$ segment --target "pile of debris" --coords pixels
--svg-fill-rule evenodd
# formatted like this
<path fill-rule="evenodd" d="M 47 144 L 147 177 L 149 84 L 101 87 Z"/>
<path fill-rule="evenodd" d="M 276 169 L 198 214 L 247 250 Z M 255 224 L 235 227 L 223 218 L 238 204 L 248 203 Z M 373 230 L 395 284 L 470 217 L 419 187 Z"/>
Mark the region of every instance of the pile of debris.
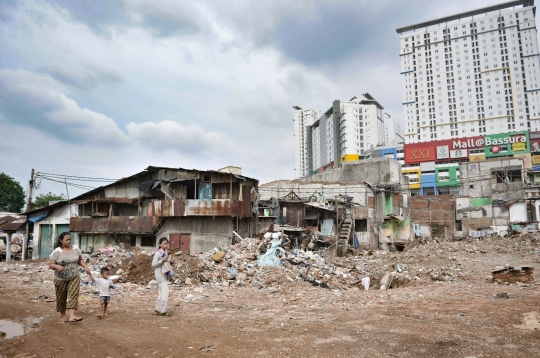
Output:
<path fill-rule="evenodd" d="M 419 284 L 431 281 L 440 281 L 447 282 L 467 278 L 469 274 L 459 267 L 460 263 L 432 268 L 423 267 L 420 262 L 432 255 L 439 256 L 447 251 L 451 254 L 463 250 L 461 243 L 436 243 L 417 246 L 406 252 L 390 253 L 381 250 L 373 251 L 361 251 L 346 257 L 333 257 L 328 250 L 312 251 L 304 245 L 299 249 L 291 245 L 288 237 L 280 232 L 270 232 L 259 238 L 246 238 L 238 243 L 196 255 L 180 251 L 169 250 L 170 262 L 175 273 L 172 279 L 172 286 L 177 288 L 187 285 L 202 285 L 264 288 L 302 282 L 325 288 L 345 290 L 353 288 L 366 289 L 385 289 L 402 287 L 411 284 Z M 151 266 L 153 251 L 142 250 L 132 253 L 117 247 L 99 250 L 86 257 L 93 271 L 98 272 L 101 266 L 108 266 L 121 282 L 128 282 L 140 285 L 154 284 L 154 271 Z M 455 260 L 455 256 L 449 256 L 450 260 Z"/>
<path fill-rule="evenodd" d="M 22 245 L 14 243 L 11 243 L 11 258 L 13 259 L 20 260 L 22 256 Z M 2 245 L 4 246 L 0 246 L 0 258 L 5 259 L 6 257 L 7 245 Z"/>
<path fill-rule="evenodd" d="M 278 289 L 304 283 L 324 288 L 341 290 L 356 289 L 386 289 L 430 283 L 446 283 L 469 279 L 474 273 L 469 262 L 486 253 L 513 253 L 532 254 L 539 253 L 537 235 L 526 234 L 517 238 L 512 235 L 502 238 L 470 238 L 458 241 L 434 238 L 410 243 L 404 252 L 387 252 L 382 250 L 366 251 L 359 250 L 345 257 L 335 257 L 328 248 L 316 249 L 303 244 L 299 245 L 281 232 L 269 232 L 258 238 L 246 238 L 233 245 L 214 249 L 208 252 L 197 254 L 173 250 L 169 250 L 170 261 L 174 274 L 171 280 L 172 288 L 198 285 L 209 287 L 245 287 Z M 105 266 L 109 268 L 117 281 L 132 289 L 148 289 L 154 284 L 154 269 L 150 266 L 155 250 L 126 250 L 121 245 L 97 250 L 82 256 L 95 277 L 99 276 L 100 269 Z M 513 269 L 509 267 L 501 267 L 492 274 L 491 281 L 503 283 L 514 282 L 529 283 L 533 278 L 529 268 Z M 40 278 L 43 274 L 52 275 L 44 261 L 34 275 L 30 275 L 29 281 L 42 282 L 50 280 L 49 276 Z M 88 279 L 83 275 L 83 283 L 91 290 Z M 29 261 L 26 271 L 33 265 Z"/>

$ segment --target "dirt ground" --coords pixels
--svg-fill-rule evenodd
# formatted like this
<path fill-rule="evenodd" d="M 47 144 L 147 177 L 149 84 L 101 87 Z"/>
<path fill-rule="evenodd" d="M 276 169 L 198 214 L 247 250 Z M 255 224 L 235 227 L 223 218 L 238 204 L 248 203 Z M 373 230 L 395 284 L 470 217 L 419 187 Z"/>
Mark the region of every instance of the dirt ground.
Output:
<path fill-rule="evenodd" d="M 462 263 L 466 276 L 450 282 L 425 280 L 395 289 L 363 291 L 356 287 L 346 290 L 332 290 L 313 286 L 306 282 L 291 282 L 275 287 L 256 288 L 248 287 L 185 286 L 171 291 L 170 307 L 173 317 L 158 317 L 152 315 L 157 293 L 157 288 L 126 284 L 111 301 L 108 318 L 97 319 L 98 299 L 88 290 L 81 294 L 79 314 L 85 319 L 78 323 L 60 323 L 54 302 L 46 302 L 45 296 L 54 297 L 54 288 L 49 280 L 37 285 L 16 270 L 0 272 L 0 319 L 24 323 L 40 317 L 44 319 L 20 337 L 0 340 L 0 356 L 5 357 L 222 357 L 522 357 L 540 357 L 540 280 L 527 285 L 497 284 L 486 280 L 494 266 L 508 264 L 535 267 L 534 277 L 540 275 L 538 256 L 532 251 L 494 250 L 472 253 L 457 251 L 455 259 L 441 252 L 440 257 L 422 259 L 424 265 L 448 265 L 455 260 Z M 392 254 L 386 259 L 388 263 L 398 263 L 411 256 L 405 252 Z M 494 299 L 495 294 L 508 293 L 509 298 Z M 530 250 L 539 249 L 536 242 Z"/>

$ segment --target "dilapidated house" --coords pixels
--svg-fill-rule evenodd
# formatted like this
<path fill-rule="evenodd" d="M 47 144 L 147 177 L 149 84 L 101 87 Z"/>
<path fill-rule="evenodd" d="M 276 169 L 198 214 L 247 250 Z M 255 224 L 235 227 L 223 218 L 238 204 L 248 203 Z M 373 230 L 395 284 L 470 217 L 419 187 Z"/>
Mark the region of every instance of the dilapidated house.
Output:
<path fill-rule="evenodd" d="M 34 257 L 48 257 L 53 247 L 54 239 L 60 232 L 70 230 L 76 243 L 86 252 L 106 246 L 123 244 L 127 246 L 142 247 L 155 247 L 158 237 L 169 237 L 171 248 L 179 248 L 185 251 L 202 252 L 213 248 L 230 244 L 236 232 L 239 236 L 248 237 L 253 235 L 257 232 L 258 202 L 258 181 L 241 175 L 241 168 L 229 167 L 214 171 L 210 171 L 157 167 L 148 167 L 146 170 L 108 185 L 100 187 L 65 202 L 56 203 L 48 207 L 26 213 L 33 224 L 35 247 L 39 247 L 35 252 Z"/>
<path fill-rule="evenodd" d="M 536 207 L 532 203 L 531 199 L 525 196 L 525 178 L 524 161 L 520 158 L 502 158 L 488 160 L 481 162 L 472 162 L 460 164 L 462 195 L 455 198 L 456 206 L 456 231 L 464 235 L 481 236 L 490 231 L 508 230 L 509 225 L 536 221 Z"/>
<path fill-rule="evenodd" d="M 346 162 L 331 170 L 314 175 L 308 178 L 291 181 L 283 180 L 271 182 L 260 186 L 261 200 L 260 222 L 265 221 L 265 215 L 270 216 L 275 223 L 279 224 L 313 228 L 326 235 L 335 237 L 337 247 L 355 244 L 355 236 L 360 249 L 394 248 L 411 240 L 411 228 L 409 214 L 409 191 L 407 178 L 402 175 L 400 163 L 390 158 L 378 158 L 353 162 Z"/>

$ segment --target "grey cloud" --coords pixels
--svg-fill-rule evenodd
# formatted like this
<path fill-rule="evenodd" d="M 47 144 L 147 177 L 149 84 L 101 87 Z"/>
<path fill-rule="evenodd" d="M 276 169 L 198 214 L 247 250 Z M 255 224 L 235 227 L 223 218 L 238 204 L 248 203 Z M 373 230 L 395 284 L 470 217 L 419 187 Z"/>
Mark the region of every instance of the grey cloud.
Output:
<path fill-rule="evenodd" d="M 85 90 L 93 89 L 103 84 L 121 84 L 125 79 L 118 73 L 112 70 L 97 67 L 89 65 L 84 65 L 75 69 L 69 69 L 65 67 L 53 66 L 45 68 L 42 71 L 48 74 L 56 80 L 65 84 Z"/>
<path fill-rule="evenodd" d="M 13 124 L 37 128 L 52 136 L 68 142 L 103 144 L 116 147 L 125 143 L 126 138 L 113 119 L 99 113 L 78 106 L 77 103 L 62 93 L 63 87 L 51 78 L 22 70 L 13 70 L 1 69 L 0 74 L 0 111 L 4 120 Z"/>
<path fill-rule="evenodd" d="M 94 0 L 90 1 L 84 0 L 47 0 L 48 2 L 65 11 L 75 20 L 85 24 L 97 34 L 101 36 L 111 37 L 111 26 L 117 24 L 129 23 L 129 14 L 125 9 L 124 2 L 113 0 Z"/>
<path fill-rule="evenodd" d="M 160 151 L 176 151 L 180 153 L 195 155 L 202 154 L 218 156 L 234 156 L 236 150 L 232 142 L 224 134 L 207 130 L 203 127 L 195 124 L 186 125 L 170 120 L 167 120 L 159 122 L 129 123 L 126 128 L 131 139 L 143 146 Z"/>
<path fill-rule="evenodd" d="M 140 17 L 140 21 L 143 26 L 151 30 L 155 37 L 168 37 L 180 34 L 185 35 L 197 33 L 202 29 L 197 19 L 200 16 L 195 8 L 187 2 L 182 2 L 176 3 L 152 1 L 153 2 L 143 1 L 129 1 L 127 5 L 131 11 Z"/>
<path fill-rule="evenodd" d="M 366 56 L 396 55 L 399 44 L 395 30 L 403 18 L 408 17 L 415 7 L 410 3 L 387 1 L 356 1 L 337 3 L 325 3 L 319 6 L 316 11 L 316 16 L 310 17 L 297 16 L 289 18 L 281 24 L 276 34 L 279 40 L 279 48 L 289 57 L 306 65 L 313 66 L 328 64 L 334 65 L 349 57 L 362 51 L 361 55 L 357 57 L 357 61 L 364 61 Z"/>
<path fill-rule="evenodd" d="M 190 2 L 172 2 L 129 0 L 124 1 L 106 0 L 96 0 L 92 1 L 80 0 L 47 0 L 69 14 L 71 18 L 88 26 L 96 35 L 112 37 L 112 27 L 123 29 L 139 26 L 148 29 L 155 37 L 167 37 L 177 35 L 195 34 L 203 28 L 199 25 L 197 10 Z"/>

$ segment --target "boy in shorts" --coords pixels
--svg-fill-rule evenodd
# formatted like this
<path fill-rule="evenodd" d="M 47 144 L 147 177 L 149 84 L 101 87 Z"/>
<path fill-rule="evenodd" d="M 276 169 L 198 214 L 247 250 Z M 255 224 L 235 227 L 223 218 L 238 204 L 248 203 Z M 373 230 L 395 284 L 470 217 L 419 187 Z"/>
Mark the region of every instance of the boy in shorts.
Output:
<path fill-rule="evenodd" d="M 113 281 L 109 278 L 110 274 L 110 269 L 104 266 L 101 270 L 101 278 L 97 278 L 96 282 L 99 287 L 100 310 L 97 316 L 99 318 L 107 317 L 108 315 L 106 313 L 108 304 L 110 301 L 110 289 L 114 287 Z"/>

